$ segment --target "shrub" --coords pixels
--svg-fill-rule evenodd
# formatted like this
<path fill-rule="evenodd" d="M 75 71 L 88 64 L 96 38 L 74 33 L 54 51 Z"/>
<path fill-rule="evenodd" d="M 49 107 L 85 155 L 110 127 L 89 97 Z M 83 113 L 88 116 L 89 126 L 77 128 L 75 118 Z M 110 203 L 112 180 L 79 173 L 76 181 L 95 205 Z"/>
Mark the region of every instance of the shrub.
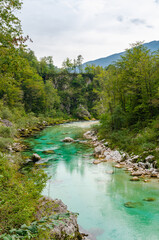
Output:
<path fill-rule="evenodd" d="M 18 170 L 18 166 L 12 163 L 7 159 L 5 157 L 1 157 L 0 160 L 0 218 L 1 216 L 0 223 L 0 227 L 2 230 L 2 232 L 6 232 L 10 229 L 16 227 L 20 227 L 20 225 L 26 223 L 26 224 L 30 223 L 33 217 L 33 213 L 34 213 L 37 205 L 37 201 L 44 186 L 47 178 L 43 171 L 38 169 L 34 169 L 27 175 L 22 174 L 16 170 Z"/>
<path fill-rule="evenodd" d="M 0 150 L 2 151 L 6 150 L 9 146 L 9 145 L 13 143 L 13 139 L 11 138 L 6 138 L 0 137 Z"/>
<path fill-rule="evenodd" d="M 12 114 L 11 110 L 7 107 L 5 107 L 3 106 L 0 110 L 0 117 L 3 119 L 11 120 L 12 118 Z"/>
<path fill-rule="evenodd" d="M 13 127 L 7 127 L 2 125 L 1 127 L 0 125 L 0 137 L 9 138 L 15 137 L 14 136 L 16 132 L 16 129 Z"/>

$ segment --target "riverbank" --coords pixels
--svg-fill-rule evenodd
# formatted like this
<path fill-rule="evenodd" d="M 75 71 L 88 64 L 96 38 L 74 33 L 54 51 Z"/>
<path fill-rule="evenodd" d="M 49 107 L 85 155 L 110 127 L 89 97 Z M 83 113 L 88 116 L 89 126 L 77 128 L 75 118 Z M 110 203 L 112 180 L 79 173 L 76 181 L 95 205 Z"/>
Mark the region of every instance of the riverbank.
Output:
<path fill-rule="evenodd" d="M 26 160 L 20 153 L 29 147 L 22 141 L 27 137 L 36 135 L 40 131 L 46 127 L 74 121 L 74 119 L 58 119 L 50 121 L 37 121 L 37 118 L 34 124 L 29 124 L 29 128 L 19 128 L 11 135 L 12 139 L 9 143 L 7 142 L 5 146 L 2 146 L 0 156 L 0 185 L 1 189 L 0 193 L 1 197 L 1 202 L 5 202 L 4 203 L 1 208 L 1 212 L 0 217 L 4 220 L 0 222 L 1 234 L 1 239 L 15 235 L 15 232 L 9 233 L 8 229 L 16 228 L 17 236 L 18 238 L 18 231 L 22 231 L 22 226 L 27 223 L 26 228 L 27 229 L 23 229 L 25 233 L 25 238 L 29 227 L 31 229 L 34 224 L 32 223 L 40 220 L 35 218 L 35 212 L 38 213 L 39 207 L 45 208 L 45 216 L 47 219 L 48 213 L 48 201 L 42 201 L 42 206 L 38 205 L 41 197 L 41 192 L 48 178 L 44 172 L 37 165 L 33 165 L 29 172 L 24 172 L 20 170 L 22 166 Z M 50 200 L 50 202 L 54 203 L 55 207 L 60 206 L 60 208 L 65 209 L 65 212 L 56 213 L 56 208 L 52 208 L 52 212 L 54 212 L 54 217 L 60 214 L 59 219 L 59 224 L 62 218 L 65 223 L 56 228 L 61 235 L 57 239 L 76 239 L 74 240 L 85 239 L 83 235 L 79 233 L 76 217 L 73 213 L 68 211 L 66 206 L 59 200 Z M 36 226 L 38 230 L 28 233 L 33 236 L 34 239 L 43 239 L 43 235 L 46 235 L 45 239 L 50 239 L 51 235 L 48 234 L 48 226 L 45 230 L 38 225 Z M 10 133 L 12 130 L 16 128 L 17 124 L 6 119 L 0 119 L 0 128 Z M 3 139 L 5 139 L 6 135 L 3 135 Z M 64 217 L 60 215 L 64 213 Z M 55 223 L 53 220 L 52 225 Z M 25 205 L 25 208 L 22 207 Z M 48 221 L 45 222 L 48 224 Z"/>
<path fill-rule="evenodd" d="M 113 150 L 109 148 L 109 143 L 104 140 L 106 139 L 100 140 L 98 140 L 97 136 L 95 132 L 96 131 L 87 131 L 84 135 L 85 138 L 90 140 L 90 142 L 94 147 L 94 154 L 97 159 L 92 163 L 95 164 L 99 164 L 102 162 L 108 162 L 110 161 L 114 163 L 114 167 L 117 168 L 124 168 L 125 170 L 126 171 L 130 173 L 131 177 L 130 181 L 140 181 L 149 182 L 151 178 L 155 179 L 159 179 L 159 169 L 156 168 L 156 161 L 154 161 L 154 157 L 153 155 L 149 155 L 143 160 L 145 161 L 141 163 L 139 155 L 130 155 L 126 153 L 122 152 L 120 152 L 117 150 Z"/>

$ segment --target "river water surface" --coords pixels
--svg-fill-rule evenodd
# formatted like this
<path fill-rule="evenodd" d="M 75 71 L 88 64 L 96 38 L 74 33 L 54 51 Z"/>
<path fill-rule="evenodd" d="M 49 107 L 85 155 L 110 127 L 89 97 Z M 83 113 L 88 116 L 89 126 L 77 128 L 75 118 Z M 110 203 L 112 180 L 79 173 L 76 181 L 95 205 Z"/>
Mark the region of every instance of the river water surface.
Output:
<path fill-rule="evenodd" d="M 159 183 L 155 183 L 133 182 L 129 181 L 130 176 L 121 169 L 115 169 L 111 163 L 102 163 L 98 165 L 92 165 L 94 159 L 92 155 L 93 149 L 85 143 L 65 143 L 61 140 L 68 136 L 77 139 L 82 139 L 83 133 L 89 129 L 93 122 L 79 122 L 59 125 L 47 128 L 34 138 L 29 138 L 33 151 L 39 154 L 42 158 L 42 162 L 46 162 L 45 170 L 51 178 L 48 182 L 43 194 L 52 198 L 60 198 L 67 205 L 69 210 L 79 213 L 78 220 L 79 225 L 93 236 L 96 240 L 159 240 Z M 128 208 L 124 206 L 125 202 L 136 202 L 136 208 Z M 149 202 L 142 200 L 150 197 L 155 199 L 155 201 Z M 50 154 L 42 153 L 47 150 L 54 150 L 54 153 Z M 114 174 L 109 173 L 113 170 Z"/>

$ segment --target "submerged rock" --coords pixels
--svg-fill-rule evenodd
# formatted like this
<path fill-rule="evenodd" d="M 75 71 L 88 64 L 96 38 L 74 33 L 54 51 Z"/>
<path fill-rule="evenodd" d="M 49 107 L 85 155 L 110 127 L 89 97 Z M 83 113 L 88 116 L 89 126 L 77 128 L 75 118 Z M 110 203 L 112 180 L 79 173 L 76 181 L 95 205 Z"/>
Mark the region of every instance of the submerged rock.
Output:
<path fill-rule="evenodd" d="M 48 154 L 52 154 L 56 152 L 53 150 L 46 150 L 41 153 Z"/>
<path fill-rule="evenodd" d="M 66 142 L 75 142 L 73 141 L 75 140 L 70 137 L 66 137 L 61 141 Z"/>
<path fill-rule="evenodd" d="M 124 206 L 128 208 L 134 208 L 142 206 L 143 204 L 139 202 L 128 202 L 124 203 Z"/>
<path fill-rule="evenodd" d="M 129 180 L 131 181 L 139 181 L 140 179 L 136 176 L 134 176 L 134 177 Z"/>
<path fill-rule="evenodd" d="M 114 174 L 114 171 L 112 170 L 108 171 L 105 172 L 108 174 Z"/>
<path fill-rule="evenodd" d="M 155 198 L 150 197 L 148 198 L 143 199 L 143 201 L 147 201 L 150 202 L 155 201 Z"/>
<path fill-rule="evenodd" d="M 132 176 L 140 176 L 146 173 L 143 171 L 134 171 L 136 172 L 132 172 L 131 175 Z"/>

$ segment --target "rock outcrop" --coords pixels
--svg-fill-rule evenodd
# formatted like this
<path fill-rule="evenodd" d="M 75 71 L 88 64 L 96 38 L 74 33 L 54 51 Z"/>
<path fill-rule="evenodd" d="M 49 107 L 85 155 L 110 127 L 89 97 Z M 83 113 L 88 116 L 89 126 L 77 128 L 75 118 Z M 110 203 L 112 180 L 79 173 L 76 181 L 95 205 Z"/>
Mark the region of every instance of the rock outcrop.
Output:
<path fill-rule="evenodd" d="M 84 106 L 80 104 L 77 109 L 76 111 L 76 115 L 78 118 L 83 120 L 87 120 L 91 119 L 91 116 L 89 112 Z"/>
<path fill-rule="evenodd" d="M 79 232 L 79 228 L 77 222 L 77 214 L 72 213 L 67 210 L 67 207 L 61 200 L 57 199 L 53 200 L 49 198 L 45 197 L 43 197 L 39 200 L 39 204 L 38 209 L 35 215 L 36 219 L 39 220 L 43 217 L 49 217 L 55 215 L 57 216 L 58 214 L 60 217 L 60 214 L 65 215 L 69 214 L 68 217 L 64 218 L 57 220 L 57 225 L 55 225 L 53 229 L 49 230 L 50 239 L 63 240 L 67 239 L 70 240 L 80 240 L 85 239 L 81 233 Z"/>

